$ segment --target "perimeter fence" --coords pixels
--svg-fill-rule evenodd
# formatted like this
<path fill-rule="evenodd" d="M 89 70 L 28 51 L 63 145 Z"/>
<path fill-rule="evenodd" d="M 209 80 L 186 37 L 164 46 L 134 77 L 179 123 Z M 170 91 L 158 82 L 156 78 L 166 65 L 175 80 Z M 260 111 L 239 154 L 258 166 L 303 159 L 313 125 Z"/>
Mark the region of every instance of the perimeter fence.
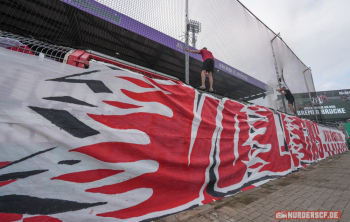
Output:
<path fill-rule="evenodd" d="M 0 29 L 6 31 L 54 44 L 77 49 L 91 50 L 171 75 L 175 76 L 184 81 L 185 77 L 185 52 L 186 2 L 188 2 L 188 11 L 190 44 L 192 48 L 199 49 L 206 47 L 212 52 L 216 60 L 214 76 L 214 87 L 218 93 L 233 98 L 245 100 L 285 112 L 292 113 L 286 103 L 275 89 L 283 85 L 290 89 L 291 93 L 300 93 L 315 92 L 311 71 L 294 53 L 282 39 L 251 12 L 239 0 L 208 0 L 204 2 L 200 0 L 127 0 L 16 0 L 2 0 L 0 8 Z M 194 86 L 199 85 L 199 72 L 201 68 L 201 57 L 196 54 L 190 54 L 190 84 Z M 223 78 L 223 74 L 234 76 L 235 79 Z"/>

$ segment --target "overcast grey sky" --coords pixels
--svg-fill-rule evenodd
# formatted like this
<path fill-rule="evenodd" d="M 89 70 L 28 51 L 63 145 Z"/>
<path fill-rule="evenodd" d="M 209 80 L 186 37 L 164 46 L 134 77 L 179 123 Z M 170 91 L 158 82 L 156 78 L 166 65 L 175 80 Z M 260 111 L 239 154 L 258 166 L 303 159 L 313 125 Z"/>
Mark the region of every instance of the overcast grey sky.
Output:
<path fill-rule="evenodd" d="M 282 38 L 286 43 L 303 62 L 305 64 L 311 67 L 315 85 L 317 91 L 345 89 L 350 89 L 350 0 L 240 0 L 247 8 L 276 33 L 280 32 Z"/>

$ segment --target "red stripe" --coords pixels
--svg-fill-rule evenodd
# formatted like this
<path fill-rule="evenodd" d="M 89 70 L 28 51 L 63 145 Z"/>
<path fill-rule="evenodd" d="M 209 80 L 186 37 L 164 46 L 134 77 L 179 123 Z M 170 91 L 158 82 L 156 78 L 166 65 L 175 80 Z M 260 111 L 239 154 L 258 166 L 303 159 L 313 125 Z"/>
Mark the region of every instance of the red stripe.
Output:
<path fill-rule="evenodd" d="M 249 190 L 256 187 L 257 186 L 251 185 L 242 189 L 241 190 L 242 192 L 245 191 Z"/>
<path fill-rule="evenodd" d="M 10 181 L 6 181 L 0 182 L 0 187 L 7 185 L 13 182 L 18 181 L 16 180 L 8 180 Z"/>
<path fill-rule="evenodd" d="M 143 106 L 141 106 L 131 104 L 125 103 L 114 101 L 102 101 L 105 103 L 119 108 L 126 109 L 135 108 L 139 108 Z"/>
<path fill-rule="evenodd" d="M 0 221 L 3 222 L 12 222 L 17 221 L 22 219 L 23 215 L 18 214 L 6 213 L 0 213 Z"/>
<path fill-rule="evenodd" d="M 0 167 L 6 166 L 7 165 L 11 163 L 11 161 L 6 161 L 4 162 L 0 162 Z"/>
<path fill-rule="evenodd" d="M 23 222 L 62 222 L 62 220 L 59 220 L 59 219 L 48 216 L 36 216 L 32 217 L 23 219 Z"/>
<path fill-rule="evenodd" d="M 249 167 L 251 169 L 255 169 L 264 164 L 260 162 L 257 163 Z"/>
<path fill-rule="evenodd" d="M 129 77 L 116 77 L 119 78 L 124 79 L 130 82 L 134 83 L 134 84 L 144 88 L 153 88 L 155 87 L 151 85 L 142 80 L 137 79 Z"/>

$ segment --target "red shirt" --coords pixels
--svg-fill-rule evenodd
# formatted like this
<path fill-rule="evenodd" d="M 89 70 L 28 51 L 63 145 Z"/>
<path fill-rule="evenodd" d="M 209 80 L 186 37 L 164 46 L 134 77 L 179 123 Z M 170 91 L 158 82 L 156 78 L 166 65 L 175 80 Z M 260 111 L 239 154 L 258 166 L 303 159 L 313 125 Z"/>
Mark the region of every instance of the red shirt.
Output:
<path fill-rule="evenodd" d="M 203 59 L 203 63 L 206 59 L 213 59 L 214 61 L 214 58 L 211 52 L 205 49 L 201 49 L 199 54 L 201 54 Z"/>

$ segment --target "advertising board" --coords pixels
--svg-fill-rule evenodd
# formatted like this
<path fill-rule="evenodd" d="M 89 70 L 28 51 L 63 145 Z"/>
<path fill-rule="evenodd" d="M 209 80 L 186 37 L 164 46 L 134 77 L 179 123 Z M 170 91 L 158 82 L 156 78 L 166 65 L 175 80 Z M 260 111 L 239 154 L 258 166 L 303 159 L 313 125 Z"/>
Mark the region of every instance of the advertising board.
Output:
<path fill-rule="evenodd" d="M 319 119 L 328 120 L 334 120 L 338 119 L 341 120 L 350 118 L 350 89 L 341 90 L 325 91 L 315 92 L 311 93 L 311 102 L 308 93 L 301 93 L 293 94 L 295 98 L 295 104 L 298 116 L 301 117 L 314 120 L 316 114 Z"/>

